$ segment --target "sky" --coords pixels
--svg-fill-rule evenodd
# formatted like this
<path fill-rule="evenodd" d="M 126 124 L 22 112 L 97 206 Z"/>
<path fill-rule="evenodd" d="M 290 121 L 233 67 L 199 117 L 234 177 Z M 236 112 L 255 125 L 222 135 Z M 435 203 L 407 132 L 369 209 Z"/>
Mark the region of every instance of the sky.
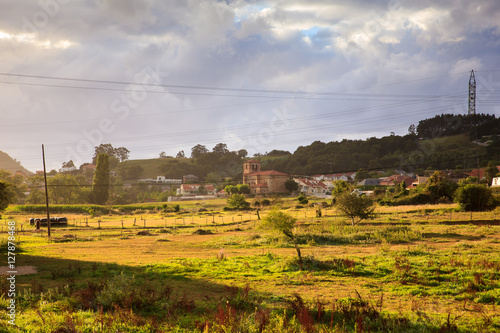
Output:
<path fill-rule="evenodd" d="M 60 169 L 63 163 L 72 160 L 76 166 L 90 162 L 96 146 L 105 143 L 129 149 L 131 159 L 158 158 L 161 152 L 174 157 L 181 149 L 189 158 L 192 146 L 203 144 L 210 150 L 218 143 L 226 143 L 230 150 L 246 149 L 250 156 L 276 149 L 292 151 L 318 140 L 325 142 L 407 134 L 410 125 L 442 113 L 464 114 L 468 113 L 468 86 L 471 69 L 475 72 L 477 91 L 476 112 L 500 115 L 500 2 L 495 0 L 435 0 L 431 1 L 365 0 L 336 1 L 314 0 L 225 0 L 39 0 L 0 0 L 0 148 L 32 172 L 43 169 L 41 147 L 43 143 L 48 169 Z"/>

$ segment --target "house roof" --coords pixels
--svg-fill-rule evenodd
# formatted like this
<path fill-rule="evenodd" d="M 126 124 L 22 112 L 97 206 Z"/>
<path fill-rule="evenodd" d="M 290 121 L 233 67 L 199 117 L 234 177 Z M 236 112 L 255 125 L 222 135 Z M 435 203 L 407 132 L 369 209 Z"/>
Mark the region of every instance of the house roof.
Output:
<path fill-rule="evenodd" d="M 303 179 L 298 179 L 301 183 L 307 186 L 314 187 L 319 187 L 326 188 L 327 186 L 322 182 L 317 180 Z"/>
<path fill-rule="evenodd" d="M 87 170 L 92 170 L 96 168 L 96 165 L 92 164 L 85 164 L 87 165 L 83 165 L 82 168 L 82 169 Z"/>
<path fill-rule="evenodd" d="M 288 176 L 288 174 L 283 173 L 273 170 L 267 170 L 269 171 L 264 171 L 254 172 L 247 175 L 252 176 L 261 175 L 278 176 Z"/>
<path fill-rule="evenodd" d="M 380 181 L 379 179 L 365 179 L 357 183 L 361 186 L 366 185 L 379 185 Z"/>

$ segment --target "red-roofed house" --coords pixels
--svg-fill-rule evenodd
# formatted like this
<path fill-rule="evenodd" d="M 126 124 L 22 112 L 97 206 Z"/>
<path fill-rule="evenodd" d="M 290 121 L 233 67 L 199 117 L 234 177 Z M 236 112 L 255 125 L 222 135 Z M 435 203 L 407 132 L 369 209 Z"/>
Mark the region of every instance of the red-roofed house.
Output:
<path fill-rule="evenodd" d="M 392 175 L 383 180 L 380 181 L 379 185 L 384 186 L 391 186 L 399 184 L 403 182 L 404 181 L 407 187 L 413 183 L 414 179 L 411 177 L 407 177 L 399 175 Z"/>
<path fill-rule="evenodd" d="M 247 160 L 243 166 L 243 183 L 249 185 L 251 189 L 251 194 L 279 193 L 283 193 L 287 192 L 285 185 L 285 182 L 290 178 L 287 174 L 272 170 L 265 171 L 261 171 L 261 162 L 254 160 Z"/>
<path fill-rule="evenodd" d="M 199 195 L 200 193 L 199 192 L 200 184 L 182 184 L 178 190 L 177 189 L 178 194 L 185 196 L 194 195 Z M 213 185 L 209 184 L 205 186 L 205 190 L 207 195 L 215 195 L 216 191 L 216 190 Z"/>
<path fill-rule="evenodd" d="M 327 194 L 325 193 L 329 190 L 328 189 L 327 185 L 320 181 L 312 179 L 294 179 L 299 185 L 299 191 L 308 195 Z"/>

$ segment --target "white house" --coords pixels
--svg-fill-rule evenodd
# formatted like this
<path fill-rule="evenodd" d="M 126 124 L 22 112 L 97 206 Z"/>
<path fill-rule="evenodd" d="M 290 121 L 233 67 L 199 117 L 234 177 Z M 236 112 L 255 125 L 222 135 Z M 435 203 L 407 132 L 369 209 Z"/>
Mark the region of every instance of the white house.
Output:
<path fill-rule="evenodd" d="M 302 179 L 294 178 L 294 182 L 295 180 L 299 185 L 299 191 L 308 195 L 312 195 L 325 194 L 328 190 L 328 189 L 327 185 L 320 181 L 313 179 Z"/>
<path fill-rule="evenodd" d="M 491 188 L 492 187 L 499 187 L 500 185 L 500 177 L 494 177 L 492 180 Z"/>
<path fill-rule="evenodd" d="M 177 190 L 177 194 L 179 195 L 186 196 L 190 196 L 200 194 L 199 192 L 200 184 L 182 184 Z M 209 184 L 205 186 L 205 190 L 207 195 L 214 195 L 216 194 L 216 190 L 213 185 Z"/>
<path fill-rule="evenodd" d="M 168 184 L 175 185 L 181 185 L 182 183 L 182 179 L 168 179 L 164 176 L 157 176 L 156 183 Z"/>

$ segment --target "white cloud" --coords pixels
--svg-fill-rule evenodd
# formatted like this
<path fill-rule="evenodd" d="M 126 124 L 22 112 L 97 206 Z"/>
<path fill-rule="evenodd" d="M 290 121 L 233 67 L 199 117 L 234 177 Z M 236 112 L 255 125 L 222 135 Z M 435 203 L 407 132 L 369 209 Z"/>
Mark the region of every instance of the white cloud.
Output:
<path fill-rule="evenodd" d="M 0 0 L 2 27 L 0 31 L 0 73 L 14 73 L 43 76 L 134 82 L 146 67 L 156 73 L 159 83 L 176 86 L 166 88 L 164 93 L 150 93 L 133 107 L 129 106 L 130 115 L 121 120 L 111 105 L 132 93 L 122 91 L 128 85 L 0 76 L 2 87 L 0 108 L 13 111 L 3 115 L 4 131 L 0 132 L 1 148 L 33 170 L 38 168 L 38 146 L 43 140 L 52 160 L 56 160 L 59 167 L 68 155 L 67 150 L 95 144 L 88 136 L 102 137 L 102 141 L 130 147 L 132 157 L 157 156 L 162 150 L 174 156 L 181 148 L 188 152 L 197 142 L 209 146 L 226 139 L 231 149 L 244 148 L 241 144 L 261 135 L 262 124 L 269 124 L 278 109 L 286 108 L 295 115 L 313 117 L 290 123 L 286 130 L 275 132 L 273 140 L 254 149 L 290 149 L 316 139 L 327 141 L 345 137 L 364 138 L 376 133 L 405 132 L 408 125 L 442 110 L 437 107 L 458 104 L 457 100 L 408 103 L 395 108 L 397 95 L 451 94 L 463 91 L 471 69 L 488 71 L 500 64 L 500 4 L 495 1 L 441 1 L 397 2 L 360 0 L 345 2 L 292 0 L 180 1 L 136 0 L 52 1 L 52 7 L 37 2 Z M 266 92 L 262 90 L 368 93 L 374 95 L 296 95 Z M 114 130 L 97 132 L 101 121 L 113 120 Z M 189 89 L 185 86 L 205 86 L 217 89 Z M 76 89 L 48 86 L 80 86 Z M 223 87 L 241 89 L 232 91 L 218 89 Z"/>

